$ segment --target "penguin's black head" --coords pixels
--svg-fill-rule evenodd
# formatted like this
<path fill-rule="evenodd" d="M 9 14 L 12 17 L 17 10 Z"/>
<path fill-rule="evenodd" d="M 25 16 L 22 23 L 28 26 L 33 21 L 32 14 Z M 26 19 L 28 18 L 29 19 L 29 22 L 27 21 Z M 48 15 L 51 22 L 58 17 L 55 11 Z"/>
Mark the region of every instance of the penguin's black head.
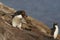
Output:
<path fill-rule="evenodd" d="M 56 24 L 57 26 L 58 24 L 58 23 L 54 22 L 53 25 L 54 28 Z"/>
<path fill-rule="evenodd" d="M 26 12 L 24 10 L 20 10 L 22 11 L 20 12 L 23 17 L 27 17 Z"/>
<path fill-rule="evenodd" d="M 25 11 L 23 10 L 19 10 L 15 12 L 13 16 L 12 14 L 12 17 L 19 15 L 22 15 L 23 17 L 26 16 Z"/>
<path fill-rule="evenodd" d="M 58 25 L 58 23 L 53 23 L 53 25 Z"/>

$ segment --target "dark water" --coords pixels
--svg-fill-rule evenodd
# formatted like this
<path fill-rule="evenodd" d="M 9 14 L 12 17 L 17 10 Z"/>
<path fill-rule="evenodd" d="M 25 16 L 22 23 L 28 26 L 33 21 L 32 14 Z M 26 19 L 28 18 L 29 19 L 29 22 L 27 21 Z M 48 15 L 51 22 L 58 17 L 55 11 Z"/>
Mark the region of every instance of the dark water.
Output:
<path fill-rule="evenodd" d="M 57 22 L 59 25 L 59 29 L 60 27 L 60 0 L 0 0 L 0 2 L 2 2 L 7 5 L 11 7 L 16 9 L 17 10 L 22 10 L 20 9 L 26 10 L 27 14 L 35 18 L 35 19 L 39 19 L 37 20 L 41 21 L 51 28 L 52 27 L 52 23 L 55 22 Z"/>

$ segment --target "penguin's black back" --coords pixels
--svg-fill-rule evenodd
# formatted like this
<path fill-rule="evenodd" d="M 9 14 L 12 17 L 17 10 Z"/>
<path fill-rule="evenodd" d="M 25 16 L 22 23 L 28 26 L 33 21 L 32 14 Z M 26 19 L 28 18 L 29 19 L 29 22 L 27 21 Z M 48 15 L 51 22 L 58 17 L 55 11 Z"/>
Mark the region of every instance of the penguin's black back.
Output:
<path fill-rule="evenodd" d="M 23 10 L 19 10 L 15 12 L 15 15 L 19 15 L 23 13 L 25 13 L 25 11 Z"/>
<path fill-rule="evenodd" d="M 12 14 L 12 18 L 18 15 L 26 14 L 25 13 L 25 11 L 23 10 L 19 10 L 15 12 L 13 16 Z"/>

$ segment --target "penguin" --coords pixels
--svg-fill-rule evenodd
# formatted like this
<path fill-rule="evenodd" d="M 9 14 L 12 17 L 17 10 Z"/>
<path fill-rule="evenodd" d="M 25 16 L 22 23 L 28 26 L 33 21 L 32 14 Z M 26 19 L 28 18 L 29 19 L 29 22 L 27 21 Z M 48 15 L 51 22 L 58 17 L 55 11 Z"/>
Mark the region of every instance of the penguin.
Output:
<path fill-rule="evenodd" d="M 19 10 L 15 12 L 13 16 L 12 14 L 12 26 L 14 27 L 18 27 L 16 28 L 22 29 L 22 23 L 26 23 L 26 20 L 25 22 L 24 17 L 28 17 L 25 15 L 25 11 L 23 10 Z"/>
<path fill-rule="evenodd" d="M 58 24 L 57 23 L 53 23 L 53 28 L 51 30 L 51 34 L 54 39 L 56 39 L 59 31 L 58 26 Z"/>

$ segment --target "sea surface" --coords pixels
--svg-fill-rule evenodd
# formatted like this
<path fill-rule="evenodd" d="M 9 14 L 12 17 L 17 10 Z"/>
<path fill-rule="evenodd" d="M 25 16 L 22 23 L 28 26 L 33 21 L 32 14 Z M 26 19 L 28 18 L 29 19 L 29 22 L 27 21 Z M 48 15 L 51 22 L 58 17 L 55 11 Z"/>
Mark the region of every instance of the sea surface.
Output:
<path fill-rule="evenodd" d="M 52 26 L 53 22 L 57 22 L 59 26 L 59 30 L 60 28 L 60 0 L 0 0 L 0 2 L 4 3 L 4 4 L 13 8 L 17 10 L 25 10 L 27 14 L 27 15 L 31 16 L 36 19 L 42 22 L 48 26 L 50 27 L 48 28 L 52 28 Z"/>

